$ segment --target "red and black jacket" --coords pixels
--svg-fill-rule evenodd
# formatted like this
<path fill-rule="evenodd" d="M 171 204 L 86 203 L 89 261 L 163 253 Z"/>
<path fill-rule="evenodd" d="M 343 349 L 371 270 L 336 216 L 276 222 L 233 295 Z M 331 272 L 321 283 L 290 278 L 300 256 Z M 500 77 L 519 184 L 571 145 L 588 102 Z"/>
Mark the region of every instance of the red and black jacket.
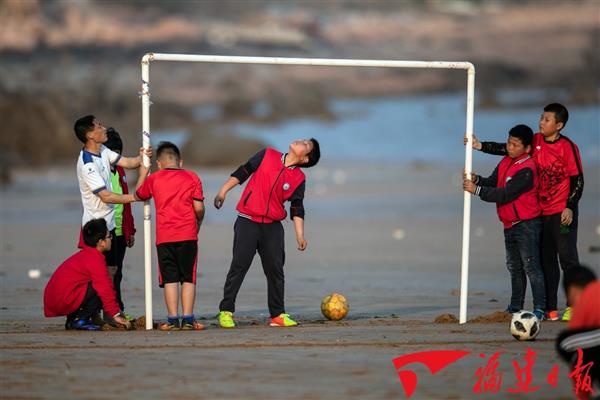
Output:
<path fill-rule="evenodd" d="M 561 134 L 558 138 L 553 141 L 546 140 L 541 133 L 535 133 L 532 145 L 531 155 L 538 166 L 538 172 L 540 175 L 544 173 L 544 169 L 554 170 L 557 166 L 559 170 L 561 165 L 551 165 L 541 166 L 538 159 L 539 154 L 538 150 L 544 145 L 551 145 L 549 146 L 564 144 L 566 148 L 570 149 L 577 168 L 577 174 L 572 174 L 568 177 L 569 181 L 569 188 L 566 200 L 566 205 L 561 206 L 574 210 L 578 207 L 578 203 L 582 196 L 584 185 L 584 179 L 578 147 L 567 137 Z M 506 156 L 507 154 L 506 143 L 488 142 L 482 142 L 481 151 L 485 153 L 490 154 Z M 552 207 L 553 200 L 545 202 L 550 203 L 550 207 L 544 207 L 544 201 L 540 202 L 545 216 L 559 211 Z M 558 193 L 555 188 L 554 192 Z M 551 186 L 555 186 L 554 182 Z M 561 207 L 558 208 L 562 211 Z"/>
<path fill-rule="evenodd" d="M 240 216 L 248 218 L 255 222 L 262 223 L 269 223 L 285 219 L 287 215 L 284 205 L 284 201 L 291 201 L 290 214 L 291 218 L 296 217 L 304 218 L 303 200 L 305 187 L 305 174 L 296 166 L 284 167 L 285 155 L 271 148 L 266 148 L 255 155 L 245 164 L 239 167 L 231 176 L 236 177 L 242 184 L 251 176 L 236 208 Z"/>
<path fill-rule="evenodd" d="M 485 178 L 478 176 L 475 182 L 477 186 L 475 194 L 480 196 L 482 200 L 496 203 L 498 215 L 505 229 L 509 229 L 518 222 L 535 218 L 541 215 L 541 209 L 538 197 L 538 181 L 536 165 L 530 155 L 526 154 L 518 158 L 514 159 L 507 156 L 502 159 L 490 177 Z"/>
<path fill-rule="evenodd" d="M 48 282 L 44 291 L 44 316 L 49 317 L 64 316 L 72 313 L 80 307 L 86 295 L 88 283 L 92 283 L 92 288 L 96 291 L 102 302 L 103 308 L 107 315 L 113 316 L 121 311 L 117 302 L 112 279 L 109 275 L 104 255 L 94 247 L 85 246 L 82 250 L 76 253 L 63 262 L 54 272 Z"/>

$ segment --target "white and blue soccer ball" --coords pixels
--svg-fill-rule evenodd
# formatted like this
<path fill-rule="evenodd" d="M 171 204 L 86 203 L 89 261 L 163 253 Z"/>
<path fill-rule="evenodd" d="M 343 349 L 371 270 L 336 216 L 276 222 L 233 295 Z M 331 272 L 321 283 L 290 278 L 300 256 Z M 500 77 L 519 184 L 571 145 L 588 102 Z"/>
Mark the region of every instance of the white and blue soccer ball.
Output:
<path fill-rule="evenodd" d="M 529 311 L 520 311 L 513 314 L 510 324 L 510 330 L 513 337 L 520 341 L 527 341 L 534 340 L 539 333 L 541 328 L 540 322 L 536 315 Z"/>

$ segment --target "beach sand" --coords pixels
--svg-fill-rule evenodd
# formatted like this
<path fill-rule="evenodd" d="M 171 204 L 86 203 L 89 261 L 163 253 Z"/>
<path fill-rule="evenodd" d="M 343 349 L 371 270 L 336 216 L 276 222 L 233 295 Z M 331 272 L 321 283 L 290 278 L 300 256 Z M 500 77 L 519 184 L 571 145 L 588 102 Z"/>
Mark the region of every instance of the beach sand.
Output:
<path fill-rule="evenodd" d="M 15 171 L 15 184 L 0 191 L 1 243 L 0 372 L 3 377 L 0 388 L 3 398 L 175 398 L 305 398 L 406 398 L 392 361 L 401 355 L 428 350 L 464 350 L 472 353 L 432 376 L 422 364 L 414 367 L 420 379 L 413 399 L 506 398 L 508 388 L 517 385 L 513 359 L 523 365 L 528 347 L 537 353 L 532 384 L 540 389 L 530 394 L 512 394 L 511 398 L 572 398 L 567 369 L 554 352 L 554 339 L 566 324 L 545 322 L 536 341 L 521 343 L 511 337 L 507 322 L 475 323 L 433 323 L 442 313 L 458 316 L 462 225 L 461 165 L 427 164 L 404 165 L 359 163 L 337 165 L 324 163 L 308 173 L 306 229 L 308 248 L 304 254 L 296 250 L 292 222 L 286 220 L 286 311 L 302 323 L 294 329 L 267 328 L 266 282 L 257 256 L 237 299 L 238 330 L 220 330 L 215 319 L 231 254 L 235 205 L 241 190 L 232 191 L 222 211 L 215 210 L 211 201 L 230 170 L 199 170 L 205 189 L 207 214 L 199 236 L 199 258 L 196 315 L 208 328 L 200 332 L 119 331 L 97 332 L 64 332 L 64 318 L 44 319 L 42 299 L 45 284 L 56 267 L 76 250 L 81 208 L 74 167 Z M 508 273 L 505 268 L 502 231 L 493 206 L 473 198 L 468 319 L 504 310 L 510 295 Z M 598 256 L 587 249 L 598 244 L 598 166 L 587 166 L 585 194 L 580 204 L 579 248 L 581 261 L 600 271 Z M 128 314 L 143 315 L 144 309 L 142 206 L 136 203 L 133 210 L 138 230 L 136 245 L 126 254 L 122 287 Z M 477 368 L 485 366 L 490 355 L 502 350 L 498 371 L 504 375 L 499 393 L 473 394 Z M 325 321 L 318 310 L 322 297 L 334 291 L 346 295 L 351 309 L 348 318 L 338 322 Z M 154 320 L 166 318 L 162 294 L 157 284 L 153 262 Z M 550 386 L 545 379 L 555 363 L 559 366 L 558 386 Z M 31 268 L 42 272 L 39 279 L 28 278 Z M 529 291 L 525 308 L 532 308 Z"/>

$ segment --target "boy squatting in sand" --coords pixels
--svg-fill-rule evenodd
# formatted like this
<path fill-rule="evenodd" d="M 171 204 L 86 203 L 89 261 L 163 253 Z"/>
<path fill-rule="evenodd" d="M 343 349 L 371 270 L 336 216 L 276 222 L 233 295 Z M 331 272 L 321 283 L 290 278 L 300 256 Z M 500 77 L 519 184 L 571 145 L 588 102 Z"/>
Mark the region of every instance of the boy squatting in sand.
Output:
<path fill-rule="evenodd" d="M 204 326 L 195 320 L 193 312 L 196 288 L 196 275 L 198 244 L 198 233 L 205 214 L 202 184 L 199 178 L 194 172 L 182 169 L 183 162 L 178 147 L 171 142 L 160 142 L 156 152 L 158 171 L 147 177 L 148 167 L 140 167 L 140 177 L 135 194 L 137 200 L 147 200 L 153 198 L 156 211 L 156 242 L 159 270 L 159 285 L 164 288 L 164 296 L 168 314 L 166 322 L 159 325 L 160 330 L 203 330 Z M 180 297 L 183 314 L 180 319 L 178 312 Z M 181 284 L 181 296 L 178 292 Z"/>
<path fill-rule="evenodd" d="M 111 249 L 112 236 L 104 219 L 92 219 L 85 224 L 82 229 L 83 240 L 85 244 L 82 250 L 71 256 L 60 265 L 53 274 L 47 284 L 44 293 L 44 313 L 46 317 L 67 316 L 65 329 L 90 330 L 101 330 L 100 326 L 95 324 L 92 320 L 103 308 L 106 316 L 110 316 L 114 323 L 130 328 L 130 322 L 126 320 L 119 307 L 113 286 L 112 280 L 107 269 L 104 254 Z"/>
<path fill-rule="evenodd" d="M 531 285 L 534 305 L 534 313 L 540 321 L 543 320 L 546 301 L 543 275 L 539 255 L 539 245 L 541 226 L 540 216 L 541 210 L 538 198 L 538 178 L 536 165 L 529 154 L 533 137 L 533 131 L 526 125 L 517 125 L 510 130 L 506 146 L 508 155 L 504 157 L 490 176 L 486 178 L 472 173 L 472 180 L 465 178 L 463 184 L 464 190 L 479 196 L 484 201 L 497 203 L 498 216 L 504 227 L 506 262 L 511 278 L 512 295 L 507 311 L 513 313 L 523 309 L 528 276 Z"/>
<path fill-rule="evenodd" d="M 312 167 L 318 163 L 320 156 L 319 143 L 314 139 L 294 141 L 289 145 L 289 153 L 283 154 L 271 148 L 264 149 L 250 158 L 248 162 L 237 169 L 222 187 L 214 200 L 215 208 L 220 209 L 225 201 L 226 195 L 233 187 L 250 179 L 237 205 L 238 217 L 234 226 L 233 257 L 224 287 L 224 295 L 219 307 L 219 323 L 222 328 L 232 328 L 236 326 L 233 318 L 236 297 L 257 250 L 261 258 L 263 269 L 267 279 L 268 293 L 268 305 L 271 318 L 270 325 L 285 327 L 298 325 L 285 313 L 284 300 L 284 262 L 285 258 L 284 231 L 281 221 L 287 217 L 283 202 L 291 201 L 290 216 L 293 221 L 299 251 L 305 251 L 307 244 L 304 235 L 304 209 L 303 202 L 305 187 L 305 177 L 301 169 Z"/>

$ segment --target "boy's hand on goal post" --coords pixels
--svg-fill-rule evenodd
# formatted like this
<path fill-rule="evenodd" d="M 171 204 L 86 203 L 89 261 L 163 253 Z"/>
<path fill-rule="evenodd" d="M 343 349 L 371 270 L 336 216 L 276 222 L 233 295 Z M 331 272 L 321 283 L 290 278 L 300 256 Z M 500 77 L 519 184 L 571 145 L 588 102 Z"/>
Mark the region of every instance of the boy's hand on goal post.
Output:
<path fill-rule="evenodd" d="M 474 194 L 476 190 L 476 186 L 474 182 L 465 178 L 463 182 L 463 189 L 468 192 L 472 194 Z"/>
<path fill-rule="evenodd" d="M 472 182 L 476 182 L 477 180 L 477 175 L 473 170 L 471 173 L 470 179 Z M 463 167 L 463 180 L 468 179 L 467 176 L 466 171 Z"/>
<path fill-rule="evenodd" d="M 472 135 L 472 148 L 476 150 L 480 150 L 482 149 L 482 145 L 475 135 Z M 464 142 L 465 146 L 468 142 L 468 139 L 466 135 L 464 137 Z"/>
<path fill-rule="evenodd" d="M 153 152 L 152 146 L 148 146 L 148 148 L 140 147 L 140 152 L 139 150 L 140 157 L 143 161 L 143 156 L 145 155 L 150 159 L 152 158 Z"/>

